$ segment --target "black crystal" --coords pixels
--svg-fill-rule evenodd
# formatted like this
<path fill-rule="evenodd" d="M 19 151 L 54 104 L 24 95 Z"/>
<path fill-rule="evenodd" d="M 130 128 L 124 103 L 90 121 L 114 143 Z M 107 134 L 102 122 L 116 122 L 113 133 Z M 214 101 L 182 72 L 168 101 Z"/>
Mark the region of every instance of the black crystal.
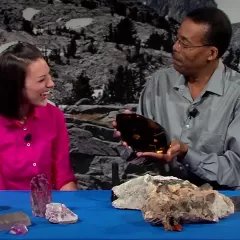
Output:
<path fill-rule="evenodd" d="M 121 132 L 121 137 L 122 141 L 124 141 L 136 151 L 147 152 L 157 152 L 166 153 L 169 147 L 169 143 L 168 136 L 165 129 L 161 125 L 156 122 L 141 115 L 134 113 L 129 114 L 121 113 L 122 114 L 117 114 L 116 118 L 117 126 L 117 130 Z"/>

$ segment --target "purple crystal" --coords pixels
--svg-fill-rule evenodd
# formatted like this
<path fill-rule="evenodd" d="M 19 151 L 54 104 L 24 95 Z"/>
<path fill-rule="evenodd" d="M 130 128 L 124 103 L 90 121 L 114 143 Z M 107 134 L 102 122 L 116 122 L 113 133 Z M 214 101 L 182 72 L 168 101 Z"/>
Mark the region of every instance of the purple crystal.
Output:
<path fill-rule="evenodd" d="M 26 225 L 20 223 L 18 224 L 13 225 L 10 229 L 10 233 L 14 235 L 25 235 L 28 231 L 28 227 L 27 229 Z"/>
<path fill-rule="evenodd" d="M 45 217 L 46 207 L 46 205 L 50 203 L 52 201 L 52 197 L 50 188 L 49 187 L 49 183 L 45 175 L 41 174 L 39 174 L 31 180 L 30 186 L 31 188 L 31 199 L 32 213 L 34 216 Z"/>

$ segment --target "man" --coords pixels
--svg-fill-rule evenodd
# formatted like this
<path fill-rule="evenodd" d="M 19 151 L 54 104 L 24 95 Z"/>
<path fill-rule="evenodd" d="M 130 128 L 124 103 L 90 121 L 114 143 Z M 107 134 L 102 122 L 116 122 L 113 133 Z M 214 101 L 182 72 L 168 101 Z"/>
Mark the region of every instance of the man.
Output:
<path fill-rule="evenodd" d="M 190 12 L 183 21 L 178 31 L 176 41 L 173 47 L 173 67 L 157 71 L 147 82 L 141 95 L 137 112 L 160 123 L 167 131 L 172 142 L 167 154 L 158 154 L 153 152 L 137 153 L 138 156 L 150 157 L 157 161 L 161 161 L 167 163 L 171 169 L 169 173 L 198 185 L 208 182 L 216 188 L 233 189 L 240 188 L 240 75 L 224 65 L 220 59 L 228 47 L 232 36 L 231 24 L 225 13 L 218 9 L 205 7 Z"/>

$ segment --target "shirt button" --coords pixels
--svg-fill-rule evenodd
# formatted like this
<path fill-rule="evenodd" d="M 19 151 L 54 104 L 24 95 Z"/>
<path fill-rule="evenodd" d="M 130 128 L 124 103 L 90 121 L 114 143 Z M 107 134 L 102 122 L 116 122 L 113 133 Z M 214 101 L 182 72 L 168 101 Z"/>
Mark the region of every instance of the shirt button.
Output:
<path fill-rule="evenodd" d="M 30 145 L 30 143 L 27 143 L 28 148 Z"/>
<path fill-rule="evenodd" d="M 33 163 L 34 168 L 36 165 L 36 163 Z"/>
<path fill-rule="evenodd" d="M 189 167 L 189 164 L 185 164 L 186 167 Z"/>
<path fill-rule="evenodd" d="M 178 169 L 183 170 L 183 167 L 181 166 L 178 167 L 180 168 Z"/>
<path fill-rule="evenodd" d="M 189 128 L 189 125 L 186 125 L 187 128 Z"/>
<path fill-rule="evenodd" d="M 23 130 L 26 131 L 27 129 L 28 128 L 24 127 Z"/>

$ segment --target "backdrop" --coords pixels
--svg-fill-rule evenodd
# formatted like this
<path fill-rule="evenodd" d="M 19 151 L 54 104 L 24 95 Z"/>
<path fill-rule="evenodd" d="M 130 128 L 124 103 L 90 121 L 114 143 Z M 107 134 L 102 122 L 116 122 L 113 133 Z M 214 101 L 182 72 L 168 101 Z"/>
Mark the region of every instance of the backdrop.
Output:
<path fill-rule="evenodd" d="M 239 62 L 240 50 L 238 42 L 240 33 L 239 24 L 240 16 L 238 10 L 240 6 L 240 1 L 211 0 L 90 0 L 0 0 L 0 51 L 18 41 L 26 41 L 34 44 L 41 49 L 51 68 L 51 72 L 56 86 L 50 99 L 65 113 L 70 139 L 70 151 L 72 164 L 80 185 L 82 189 L 111 189 L 112 162 L 119 163 L 119 176 L 121 182 L 143 173 L 161 174 L 159 167 L 154 164 L 146 166 L 129 164 L 124 160 L 132 153 L 119 145 L 119 139 L 114 138 L 111 124 L 118 112 L 127 108 L 135 111 L 138 98 L 148 76 L 158 69 L 168 67 L 171 63 L 172 40 L 181 21 L 187 12 L 195 8 L 203 6 L 213 6 L 223 9 L 229 16 L 232 22 L 234 34 L 231 45 L 223 58 L 225 63 L 234 69 L 239 70 Z"/>

